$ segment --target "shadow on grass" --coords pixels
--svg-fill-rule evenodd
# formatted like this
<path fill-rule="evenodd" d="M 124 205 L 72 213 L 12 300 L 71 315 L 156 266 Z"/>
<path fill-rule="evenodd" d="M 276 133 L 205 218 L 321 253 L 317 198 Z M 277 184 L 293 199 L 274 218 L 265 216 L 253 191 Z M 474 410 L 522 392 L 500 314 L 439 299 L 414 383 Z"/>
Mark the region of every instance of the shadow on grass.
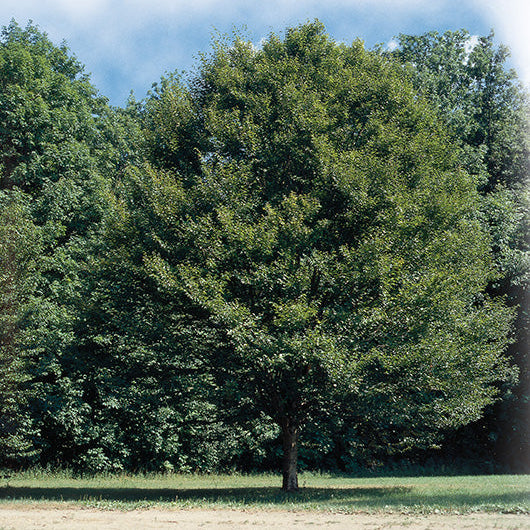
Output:
<path fill-rule="evenodd" d="M 329 488 L 305 487 L 296 493 L 284 493 L 279 488 L 265 487 L 218 488 L 185 489 L 69 487 L 48 488 L 42 487 L 20 487 L 6 486 L 0 488 L 0 500 L 51 501 L 104 501 L 128 503 L 144 502 L 151 503 L 160 503 L 187 502 L 193 504 L 253 505 L 290 504 L 302 505 L 315 504 L 330 508 L 339 507 L 355 509 L 372 508 L 385 508 L 428 505 L 451 508 L 481 506 L 494 506 L 501 507 L 514 506 L 528 503 L 528 493 L 521 492 L 485 494 L 475 493 L 456 493 L 450 494 L 442 490 L 427 497 L 406 486 Z"/>

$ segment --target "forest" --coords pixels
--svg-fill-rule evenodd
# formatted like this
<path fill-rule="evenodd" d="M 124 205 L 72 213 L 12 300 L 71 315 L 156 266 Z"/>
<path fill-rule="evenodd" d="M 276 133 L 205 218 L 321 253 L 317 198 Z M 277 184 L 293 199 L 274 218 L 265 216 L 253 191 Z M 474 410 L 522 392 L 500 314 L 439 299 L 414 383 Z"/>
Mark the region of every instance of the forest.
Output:
<path fill-rule="evenodd" d="M 0 48 L 0 468 L 67 468 L 82 473 L 133 471 L 200 472 L 281 470 L 284 490 L 297 489 L 297 470 L 333 470 L 351 474 L 412 465 L 519 472 L 530 472 L 528 374 L 529 98 L 509 64 L 509 49 L 495 43 L 493 32 L 472 43 L 467 30 L 398 36 L 396 50 L 366 49 L 361 41 L 335 43 L 318 20 L 287 29 L 281 36 L 272 34 L 258 47 L 240 37 L 215 39 L 189 74 L 164 74 L 141 101 L 131 95 L 125 108 L 112 107 L 65 44 L 55 45 L 39 27 L 12 22 L 1 30 Z"/>

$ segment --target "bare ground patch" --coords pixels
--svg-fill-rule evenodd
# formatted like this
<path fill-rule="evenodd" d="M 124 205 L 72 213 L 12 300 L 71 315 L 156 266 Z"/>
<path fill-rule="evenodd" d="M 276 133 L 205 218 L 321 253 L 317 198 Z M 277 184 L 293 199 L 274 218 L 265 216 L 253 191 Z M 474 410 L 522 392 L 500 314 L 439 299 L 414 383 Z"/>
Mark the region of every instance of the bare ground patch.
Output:
<path fill-rule="evenodd" d="M 68 530 L 148 530 L 171 529 L 185 530 L 198 529 L 248 529 L 319 528 L 341 530 L 411 529 L 415 530 L 478 529 L 530 529 L 530 516 L 526 515 L 490 513 L 478 513 L 461 515 L 434 514 L 430 515 L 382 514 L 340 514 L 317 512 L 207 510 L 162 510 L 158 509 L 136 510 L 124 512 L 74 508 L 56 507 L 43 508 L 39 507 L 0 507 L 0 530 L 35 530 L 39 529 Z"/>

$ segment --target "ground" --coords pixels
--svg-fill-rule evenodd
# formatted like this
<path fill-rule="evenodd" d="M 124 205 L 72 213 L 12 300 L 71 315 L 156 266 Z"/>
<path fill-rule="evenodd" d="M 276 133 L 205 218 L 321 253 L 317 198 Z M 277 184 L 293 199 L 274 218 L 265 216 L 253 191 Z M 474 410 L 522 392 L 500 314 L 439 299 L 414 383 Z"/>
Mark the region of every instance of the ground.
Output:
<path fill-rule="evenodd" d="M 203 529 L 251 529 L 312 528 L 342 530 L 410 529 L 415 530 L 479 529 L 530 530 L 530 516 L 526 515 L 494 513 L 477 513 L 462 515 L 435 514 L 425 515 L 375 513 L 341 514 L 316 512 L 217 510 L 180 509 L 170 510 L 151 509 L 126 511 L 108 510 L 98 510 L 85 508 L 55 507 L 45 508 L 19 505 L 0 507 L 0 530 L 35 530 L 39 529 L 68 530 L 143 530 L 176 529 L 180 530 Z"/>

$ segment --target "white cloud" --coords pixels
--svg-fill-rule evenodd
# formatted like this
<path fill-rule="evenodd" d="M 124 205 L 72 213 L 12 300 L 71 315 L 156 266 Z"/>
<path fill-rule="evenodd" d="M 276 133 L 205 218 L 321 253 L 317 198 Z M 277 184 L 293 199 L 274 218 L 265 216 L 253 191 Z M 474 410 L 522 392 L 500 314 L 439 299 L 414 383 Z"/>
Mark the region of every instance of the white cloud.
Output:
<path fill-rule="evenodd" d="M 99 14 L 106 10 L 109 6 L 109 0 L 77 0 L 73 1 L 69 0 L 54 0 L 58 13 L 64 13 L 68 18 L 73 19 L 82 20 Z"/>
<path fill-rule="evenodd" d="M 392 39 L 387 44 L 387 48 L 389 51 L 393 51 L 399 47 L 399 43 L 396 40 Z"/>
<path fill-rule="evenodd" d="M 479 36 L 477 35 L 471 35 L 464 45 L 464 49 L 465 55 L 464 64 L 467 64 L 469 59 L 470 54 L 477 45 L 479 42 Z"/>
<path fill-rule="evenodd" d="M 530 88 L 530 33 L 529 29 L 530 19 L 530 3 L 526 0 L 474 0 L 475 4 L 489 13 L 493 26 L 496 30 L 496 37 L 502 42 L 511 48 L 513 60 L 523 82 Z"/>

